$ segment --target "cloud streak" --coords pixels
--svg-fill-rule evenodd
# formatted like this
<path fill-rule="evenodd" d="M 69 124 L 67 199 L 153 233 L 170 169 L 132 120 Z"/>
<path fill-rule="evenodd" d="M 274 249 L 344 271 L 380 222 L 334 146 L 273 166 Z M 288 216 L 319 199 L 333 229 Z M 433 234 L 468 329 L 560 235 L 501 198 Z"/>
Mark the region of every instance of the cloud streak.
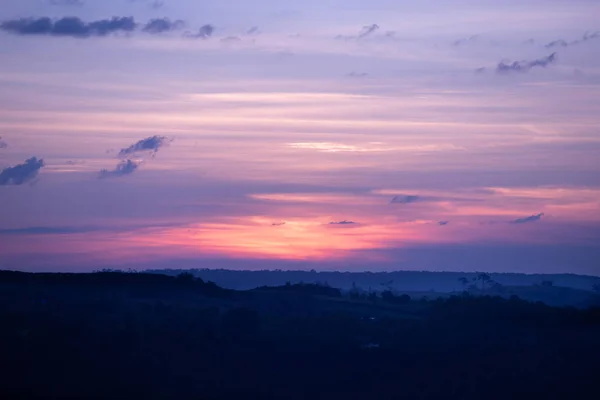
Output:
<path fill-rule="evenodd" d="M 114 17 L 110 19 L 103 19 L 87 23 L 76 17 L 64 17 L 57 20 L 53 20 L 47 16 L 40 18 L 25 18 L 3 21 L 0 25 L 0 29 L 13 34 L 20 35 L 38 35 L 61 36 L 84 38 L 99 36 L 105 36 L 119 32 L 126 33 L 134 31 L 137 26 L 133 17 Z"/>
<path fill-rule="evenodd" d="M 168 18 L 157 18 L 149 21 L 142 29 L 142 31 L 147 33 L 154 34 L 159 34 L 174 31 L 180 29 L 184 26 L 184 21 L 180 20 L 175 20 L 173 21 Z"/>
<path fill-rule="evenodd" d="M 4 186 L 13 185 L 17 186 L 28 182 L 34 179 L 45 165 L 43 160 L 33 157 L 26 160 L 23 164 L 19 164 L 12 167 L 8 167 L 0 172 L 0 186 Z"/>
<path fill-rule="evenodd" d="M 506 62 L 502 61 L 497 65 L 496 70 L 497 73 L 524 72 L 527 72 L 532 69 L 538 67 L 542 67 L 544 68 L 556 62 L 557 58 L 557 54 L 556 52 L 544 57 L 530 61 L 525 60 L 521 61 Z"/>
<path fill-rule="evenodd" d="M 390 203 L 393 204 L 410 204 L 418 202 L 423 201 L 423 198 L 419 196 L 415 195 L 404 195 L 402 196 L 397 196 L 393 197 Z"/>
<path fill-rule="evenodd" d="M 126 148 L 121 149 L 118 155 L 120 157 L 126 157 L 134 154 L 140 152 L 149 151 L 154 154 L 162 147 L 168 143 L 168 137 L 155 135 L 151 137 L 146 138 L 139 141 Z"/>
<path fill-rule="evenodd" d="M 329 222 L 329 225 L 352 225 L 356 224 L 356 222 L 347 220 L 342 220 L 344 221 L 335 221 Z"/>
<path fill-rule="evenodd" d="M 210 38 L 213 34 L 215 30 L 214 26 L 210 24 L 206 24 L 201 27 L 200 28 L 196 33 L 186 32 L 185 37 L 192 38 L 206 39 Z"/>
<path fill-rule="evenodd" d="M 564 39 L 560 39 L 550 42 L 545 45 L 546 48 L 567 47 L 579 44 L 591 40 L 600 38 L 600 30 L 592 33 L 586 32 L 582 38 L 568 42 Z"/>
<path fill-rule="evenodd" d="M 121 177 L 132 174 L 134 172 L 139 168 L 139 164 L 133 161 L 128 159 L 129 160 L 124 160 L 119 163 L 113 170 L 109 170 L 105 169 L 101 170 L 99 174 L 99 179 Z"/>
<path fill-rule="evenodd" d="M 536 222 L 541 220 L 544 215 L 544 213 L 540 213 L 540 214 L 530 216 L 522 218 L 517 219 L 513 221 L 510 222 L 513 224 L 524 224 Z"/>

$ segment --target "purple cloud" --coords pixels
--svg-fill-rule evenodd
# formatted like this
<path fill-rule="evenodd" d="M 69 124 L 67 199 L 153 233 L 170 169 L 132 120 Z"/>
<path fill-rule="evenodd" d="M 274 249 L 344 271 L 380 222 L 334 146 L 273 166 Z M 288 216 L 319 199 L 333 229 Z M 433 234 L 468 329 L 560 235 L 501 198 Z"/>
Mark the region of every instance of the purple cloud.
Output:
<path fill-rule="evenodd" d="M 7 167 L 0 172 L 0 186 L 15 185 L 21 185 L 32 180 L 37 176 L 40 169 L 44 167 L 44 160 L 33 157 L 26 160 L 23 164 L 19 164 L 12 167 Z"/>
<path fill-rule="evenodd" d="M 129 160 L 124 160 L 119 163 L 113 170 L 109 170 L 105 169 L 101 170 L 99 174 L 99 179 L 109 178 L 116 177 L 120 177 L 132 174 L 134 172 L 139 168 L 139 164 L 133 161 L 128 159 Z"/>
<path fill-rule="evenodd" d="M 120 157 L 125 157 L 134 154 L 138 152 L 149 151 L 155 153 L 162 147 L 168 143 L 168 138 L 164 136 L 159 136 L 155 135 L 141 140 L 126 148 L 121 149 L 118 155 Z"/>

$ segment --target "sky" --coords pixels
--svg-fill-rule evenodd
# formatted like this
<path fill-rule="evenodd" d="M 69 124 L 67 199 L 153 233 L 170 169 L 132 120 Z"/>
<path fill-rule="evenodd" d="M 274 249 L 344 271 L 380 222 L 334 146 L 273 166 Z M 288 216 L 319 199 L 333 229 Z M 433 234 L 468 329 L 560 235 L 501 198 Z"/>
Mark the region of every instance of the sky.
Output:
<path fill-rule="evenodd" d="M 257 269 L 493 271 L 600 275 L 600 0 L 289 0 L 285 2 L 272 0 L 3 0 L 0 9 L 0 268 L 31 271 L 87 271 L 105 268 L 244 268 Z"/>

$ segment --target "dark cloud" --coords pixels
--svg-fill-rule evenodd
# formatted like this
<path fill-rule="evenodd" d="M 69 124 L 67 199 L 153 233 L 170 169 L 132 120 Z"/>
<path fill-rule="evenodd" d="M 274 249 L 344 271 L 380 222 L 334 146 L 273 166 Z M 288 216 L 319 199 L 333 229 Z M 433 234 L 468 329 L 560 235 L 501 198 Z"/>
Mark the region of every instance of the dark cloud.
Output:
<path fill-rule="evenodd" d="M 181 224 L 171 223 L 160 223 L 151 225 L 145 224 L 119 225 L 117 226 L 36 226 L 21 228 L 16 228 L 0 229 L 0 235 L 57 235 L 74 234 L 100 232 L 127 232 L 141 229 L 156 228 L 167 228 L 181 226 Z"/>
<path fill-rule="evenodd" d="M 516 224 L 522 224 L 536 222 L 540 220 L 541 220 L 544 215 L 544 213 L 539 213 L 541 214 L 534 215 L 527 217 L 517 219 L 513 221 L 511 221 L 511 223 Z"/>
<path fill-rule="evenodd" d="M 549 43 L 545 45 L 546 48 L 561 47 L 565 47 L 569 46 L 569 43 L 564 40 L 560 39 L 561 40 L 556 40 Z"/>
<path fill-rule="evenodd" d="M 445 226 L 449 224 L 451 222 L 447 221 L 439 221 L 438 224 L 440 226 Z"/>
<path fill-rule="evenodd" d="M 363 27 L 360 32 L 356 36 L 352 35 L 349 36 L 345 35 L 337 35 L 335 39 L 348 40 L 358 40 L 363 39 L 370 36 L 381 28 L 376 24 L 372 24 Z M 394 32 L 386 32 L 386 37 L 393 37 Z"/>
<path fill-rule="evenodd" d="M 564 39 L 560 39 L 550 42 L 545 45 L 546 48 L 564 47 L 568 47 L 574 45 L 575 45 L 591 40 L 600 38 L 600 30 L 592 33 L 586 32 L 582 38 L 568 42 Z"/>
<path fill-rule="evenodd" d="M 344 220 L 342 221 L 335 221 L 329 222 L 329 225 L 352 225 L 357 223 L 353 221 Z"/>
<path fill-rule="evenodd" d="M 2 140 L 2 137 L 0 137 L 0 149 L 5 149 L 9 147 L 7 142 Z"/>
<path fill-rule="evenodd" d="M 168 138 L 164 136 L 158 136 L 156 135 L 151 137 L 143 139 L 126 148 L 121 149 L 118 155 L 120 157 L 125 157 L 134 154 L 138 152 L 149 151 L 155 153 L 162 147 L 168 143 Z"/>
<path fill-rule="evenodd" d="M 413 195 L 403 195 L 401 196 L 396 196 L 391 200 L 391 204 L 410 204 L 422 201 L 424 200 L 421 196 Z"/>
<path fill-rule="evenodd" d="M 379 25 L 375 24 L 370 24 L 372 25 L 364 26 L 363 28 L 359 34 L 357 38 L 360 39 L 364 38 L 379 30 L 380 29 Z"/>
<path fill-rule="evenodd" d="M 83 233 L 92 231 L 92 228 L 60 227 L 28 227 L 26 228 L 0 229 L 0 235 L 39 235 L 62 234 L 66 234 Z"/>
<path fill-rule="evenodd" d="M 191 38 L 195 38 L 206 39 L 210 38 L 213 34 L 215 30 L 214 26 L 210 24 L 205 24 L 207 25 L 204 25 L 199 29 L 197 33 L 186 32 L 185 36 Z"/>
<path fill-rule="evenodd" d="M 246 34 L 249 35 L 255 35 L 260 34 L 260 31 L 258 26 L 254 26 L 246 31 Z"/>
<path fill-rule="evenodd" d="M 286 222 L 279 222 L 275 223 L 272 223 L 272 226 L 282 226 L 286 225 Z"/>
<path fill-rule="evenodd" d="M 80 7 L 84 5 L 86 1 L 82 0 L 48 0 L 48 4 L 56 6 L 75 6 Z"/>
<path fill-rule="evenodd" d="M 32 180 L 37 176 L 40 169 L 44 167 L 44 160 L 33 157 L 26 160 L 23 164 L 19 164 L 12 167 L 8 167 L 0 172 L 0 186 L 11 185 L 21 185 Z"/>
<path fill-rule="evenodd" d="M 157 18 L 149 21 L 142 29 L 145 32 L 153 34 L 158 34 L 172 31 L 180 29 L 184 26 L 184 21 L 180 20 L 176 20 L 172 21 L 168 18 Z"/>
<path fill-rule="evenodd" d="M 39 35 L 66 36 L 82 38 L 97 36 L 104 36 L 118 32 L 130 32 L 134 31 L 137 25 L 132 17 L 114 17 L 110 19 L 99 20 L 87 23 L 76 17 L 64 17 L 57 20 L 53 20 L 47 17 L 40 18 L 24 18 L 12 20 L 8 20 L 0 23 L 0 29 L 10 33 L 21 35 Z"/>
<path fill-rule="evenodd" d="M 497 65 L 496 72 L 501 73 L 514 72 L 512 71 L 521 72 L 526 72 L 536 67 L 546 67 L 556 62 L 557 57 L 557 53 L 553 53 L 548 56 L 534 60 L 530 61 L 525 60 L 523 61 L 514 61 L 511 63 L 501 62 Z"/>
<path fill-rule="evenodd" d="M 116 169 L 110 170 L 104 169 L 100 171 L 99 176 L 100 179 L 115 177 L 120 177 L 132 174 L 134 172 L 138 169 L 139 166 L 140 165 L 133 161 L 128 159 L 129 160 L 124 160 L 119 163 L 115 168 Z"/>

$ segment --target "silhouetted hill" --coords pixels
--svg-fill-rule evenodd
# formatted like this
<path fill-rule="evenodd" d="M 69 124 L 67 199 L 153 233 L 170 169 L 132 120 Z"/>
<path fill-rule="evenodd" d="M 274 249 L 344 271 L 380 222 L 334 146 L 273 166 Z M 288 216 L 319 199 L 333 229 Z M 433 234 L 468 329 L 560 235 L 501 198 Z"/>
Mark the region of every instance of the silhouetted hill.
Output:
<path fill-rule="evenodd" d="M 470 280 L 476 277 L 479 273 L 414 271 L 376 272 L 300 271 L 272 270 L 251 271 L 241 270 L 206 269 L 192 269 L 190 270 L 150 270 L 145 272 L 172 275 L 177 275 L 182 272 L 189 272 L 205 280 L 213 281 L 223 287 L 234 289 L 251 289 L 262 286 L 280 286 L 288 283 L 325 283 L 343 290 L 350 290 L 355 284 L 364 289 L 381 290 L 389 285 L 395 290 L 408 291 L 421 291 L 452 292 L 462 290 L 458 278 L 465 277 Z M 545 281 L 553 281 L 556 286 L 568 287 L 584 290 L 590 290 L 594 284 L 600 283 L 600 277 L 570 274 L 527 274 L 505 273 L 490 273 L 494 281 L 506 286 L 527 286 L 539 284 Z"/>
<path fill-rule="evenodd" d="M 595 398 L 600 395 L 595 368 L 600 357 L 600 309 L 555 308 L 543 304 L 525 301 L 513 295 L 506 298 L 465 294 L 425 300 L 387 290 L 380 293 L 352 290 L 344 292 L 326 285 L 308 284 L 288 284 L 245 291 L 227 290 L 184 273 L 177 276 L 106 272 L 91 274 L 27 274 L 0 271 L 0 354 L 6 367 L 0 381 L 0 397 L 8 399 L 34 398 L 259 399 L 382 399 L 413 398 L 466 400 L 536 398 L 552 399 Z"/>

